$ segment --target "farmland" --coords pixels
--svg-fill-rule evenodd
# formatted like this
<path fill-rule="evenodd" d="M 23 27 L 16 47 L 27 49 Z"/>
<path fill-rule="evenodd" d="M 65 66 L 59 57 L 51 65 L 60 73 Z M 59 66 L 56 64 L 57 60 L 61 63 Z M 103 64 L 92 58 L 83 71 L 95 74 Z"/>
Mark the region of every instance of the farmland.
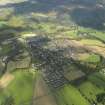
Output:
<path fill-rule="evenodd" d="M 52 0 L 12 0 L 0 0 L 0 105 L 105 105 L 105 4 L 104 0 Z"/>

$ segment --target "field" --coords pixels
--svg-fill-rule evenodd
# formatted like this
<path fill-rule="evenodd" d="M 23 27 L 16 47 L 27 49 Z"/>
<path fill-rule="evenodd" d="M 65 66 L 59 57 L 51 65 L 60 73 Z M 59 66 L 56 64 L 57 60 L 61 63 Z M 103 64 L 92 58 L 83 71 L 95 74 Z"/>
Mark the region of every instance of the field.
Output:
<path fill-rule="evenodd" d="M 89 76 L 87 81 L 81 84 L 79 87 L 80 92 L 91 102 L 96 102 L 97 104 L 97 96 L 96 98 L 97 95 L 105 92 L 104 76 L 100 75 L 102 74 L 96 73 L 94 74 L 93 74 Z"/>
<path fill-rule="evenodd" d="M 57 95 L 58 100 L 59 98 L 59 105 L 67 105 L 65 104 L 70 105 L 77 105 L 79 102 L 79 105 L 90 105 L 88 101 L 84 98 L 82 96 L 80 93 L 76 88 L 71 85 L 67 85 L 58 90 L 56 95 Z M 63 102 L 62 103 L 62 101 L 63 101 Z"/>
<path fill-rule="evenodd" d="M 105 80 L 103 82 L 103 79 L 105 79 L 101 74 L 96 73 L 91 75 L 87 78 L 89 79 L 85 81 L 84 82 L 79 84 L 79 85 L 75 87 L 75 86 L 68 84 L 70 85 L 66 85 L 58 89 L 56 93 L 55 94 L 56 97 L 58 101 L 59 105 L 78 105 L 79 102 L 79 105 L 90 105 L 95 102 L 97 103 L 97 97 L 96 97 L 97 95 L 105 92 Z M 100 105 L 99 102 L 98 104 Z"/>
<path fill-rule="evenodd" d="M 12 95 L 14 99 L 14 103 L 17 105 L 24 103 L 30 103 L 32 99 L 33 94 L 33 90 L 34 86 L 33 86 L 35 81 L 34 78 L 35 73 L 33 76 L 33 74 L 26 71 L 27 72 L 22 71 L 18 70 L 20 71 L 17 71 L 12 74 L 15 78 L 11 81 L 9 85 L 3 89 L 1 89 L 1 93 L 3 94 L 0 94 L 1 100 L 0 102 L 3 102 L 1 101 L 7 98 L 5 97 L 8 97 Z"/>
<path fill-rule="evenodd" d="M 78 55 L 78 60 L 85 62 L 95 63 L 100 62 L 100 56 L 99 55 L 91 54 L 87 54 L 89 53 L 85 54 L 87 53 Z"/>
<path fill-rule="evenodd" d="M 84 83 L 79 86 L 80 91 L 90 102 L 95 101 L 96 101 L 96 95 L 100 93 L 104 92 L 104 90 L 99 88 L 94 84 L 89 81 L 88 81 Z"/>

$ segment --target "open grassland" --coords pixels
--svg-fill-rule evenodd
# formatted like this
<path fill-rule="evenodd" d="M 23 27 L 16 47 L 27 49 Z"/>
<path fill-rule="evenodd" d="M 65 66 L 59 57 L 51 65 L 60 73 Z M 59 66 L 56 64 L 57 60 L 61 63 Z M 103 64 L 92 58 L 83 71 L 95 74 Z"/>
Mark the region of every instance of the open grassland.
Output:
<path fill-rule="evenodd" d="M 21 71 L 17 71 L 13 73 L 14 77 L 15 77 L 14 80 L 11 81 L 11 82 L 7 87 L 0 91 L 1 92 L 0 96 L 0 100 L 2 101 L 5 100 L 6 97 L 12 95 L 14 99 L 16 105 L 19 105 L 21 103 L 30 103 L 33 95 L 33 85 L 35 81 L 34 80 L 34 75 L 32 73 Z"/>

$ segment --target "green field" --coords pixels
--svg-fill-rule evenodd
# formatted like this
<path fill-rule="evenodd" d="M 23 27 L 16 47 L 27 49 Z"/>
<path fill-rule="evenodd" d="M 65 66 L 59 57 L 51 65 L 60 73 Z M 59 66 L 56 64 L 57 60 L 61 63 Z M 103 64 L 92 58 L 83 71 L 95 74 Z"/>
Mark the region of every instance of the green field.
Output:
<path fill-rule="evenodd" d="M 87 54 L 82 54 L 78 55 L 78 60 L 83 62 L 96 63 L 100 62 L 100 56 L 95 54 L 91 54 L 85 53 Z"/>
<path fill-rule="evenodd" d="M 100 56 L 93 54 L 91 54 L 87 57 L 86 62 L 96 63 L 100 61 Z"/>
<path fill-rule="evenodd" d="M 81 83 L 77 86 L 76 87 L 72 85 L 68 84 L 70 85 L 65 85 L 57 90 L 56 94 L 55 95 L 57 100 L 59 104 L 60 105 L 78 105 L 79 102 L 79 105 L 90 105 L 95 102 L 97 103 L 97 99 L 96 97 L 98 94 L 105 93 L 105 77 L 99 73 L 96 73 L 88 76 L 88 80 L 86 80 L 82 83 Z"/>
<path fill-rule="evenodd" d="M 2 101 L 8 96 L 12 96 L 14 98 L 15 104 L 15 105 L 19 105 L 21 103 L 30 103 L 33 95 L 33 89 L 34 85 L 33 87 L 35 81 L 34 80 L 34 75 L 33 74 L 26 71 L 27 72 L 21 71 L 17 71 L 12 74 L 16 77 L 14 79 L 5 89 L 1 90 L 2 95 L 1 93 L 0 96 L 0 100 L 2 100 Z"/>
<path fill-rule="evenodd" d="M 105 76 L 99 73 L 95 73 L 93 74 L 88 77 L 89 81 L 90 81 L 95 84 L 101 88 L 105 89 Z"/>
<path fill-rule="evenodd" d="M 97 102 L 96 96 L 101 93 L 105 93 L 105 77 L 99 73 L 95 73 L 89 76 L 87 81 L 85 81 L 81 84 L 80 85 L 79 87 L 78 87 L 81 93 L 91 102 L 94 102 L 92 101 Z"/>
<path fill-rule="evenodd" d="M 90 37 L 95 38 L 96 38 L 101 41 L 105 42 L 105 32 L 103 31 L 90 28 L 79 27 L 79 30 L 77 30 L 83 33 L 88 33 L 88 37 L 92 38 Z"/>
<path fill-rule="evenodd" d="M 105 46 L 101 41 L 93 39 L 83 39 L 81 40 L 80 41 L 80 42 L 86 45 L 89 45 L 92 46 L 90 45 L 95 46 L 100 46 L 105 47 Z"/>
<path fill-rule="evenodd" d="M 78 90 L 78 88 L 77 90 L 74 86 L 70 85 L 66 85 L 64 86 L 57 91 L 56 96 L 58 100 L 59 105 L 78 105 L 79 102 L 79 105 L 90 105 L 90 103 L 82 96 Z"/>
<path fill-rule="evenodd" d="M 100 93 L 103 93 L 104 91 L 104 90 L 99 88 L 94 84 L 89 81 L 87 81 L 85 82 L 79 86 L 80 91 L 86 98 L 90 100 L 90 102 L 96 101 L 96 95 Z"/>

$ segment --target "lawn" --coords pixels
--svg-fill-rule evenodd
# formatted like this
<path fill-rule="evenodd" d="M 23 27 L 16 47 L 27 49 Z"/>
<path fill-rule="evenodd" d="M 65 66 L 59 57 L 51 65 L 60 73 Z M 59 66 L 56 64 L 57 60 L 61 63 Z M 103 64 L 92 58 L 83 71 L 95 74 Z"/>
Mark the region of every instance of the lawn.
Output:
<path fill-rule="evenodd" d="M 4 99 L 3 98 L 5 99 L 6 96 L 11 95 L 12 95 L 15 101 L 15 105 L 20 105 L 20 103 L 26 103 L 30 102 L 30 101 L 32 98 L 33 92 L 33 88 L 34 86 L 33 85 L 35 81 L 34 80 L 34 75 L 32 73 L 21 71 L 17 71 L 12 74 L 16 77 L 15 78 L 8 86 L 9 87 L 5 87 L 7 88 L 3 89 L 2 94 L 0 94 L 0 99 Z"/>
<path fill-rule="evenodd" d="M 59 89 L 58 90 L 56 94 L 56 96 L 58 100 L 59 105 L 90 105 L 90 103 L 82 96 L 78 90 L 79 89 L 77 89 L 71 85 L 65 85 Z"/>

